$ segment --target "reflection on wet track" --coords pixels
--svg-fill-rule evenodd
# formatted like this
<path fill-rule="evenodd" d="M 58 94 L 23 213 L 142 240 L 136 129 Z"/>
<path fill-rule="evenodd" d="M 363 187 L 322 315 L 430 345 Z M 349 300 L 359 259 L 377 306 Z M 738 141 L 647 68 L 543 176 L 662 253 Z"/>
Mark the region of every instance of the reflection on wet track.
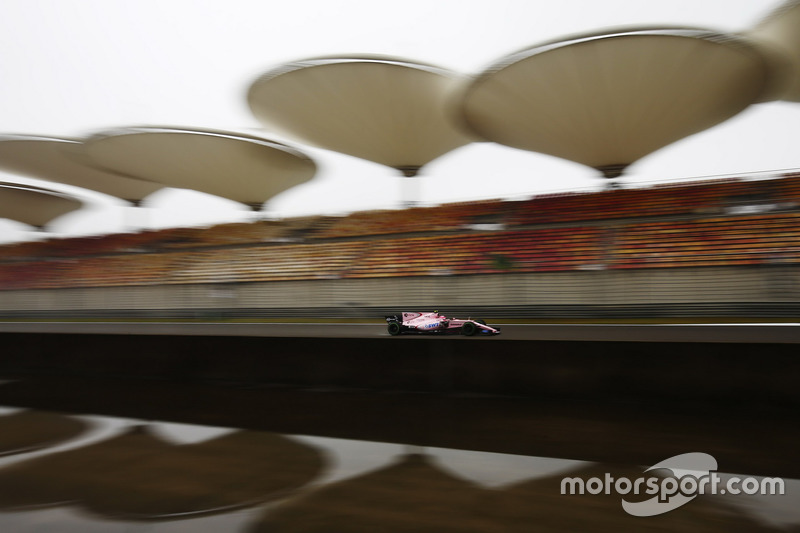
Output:
<path fill-rule="evenodd" d="M 32 459 L 0 470 L 0 508 L 14 509 L 51 506 L 69 501 L 98 515 L 142 519 L 152 519 L 186 517 L 203 513 L 221 512 L 274 499 L 307 483 L 318 475 L 323 465 L 322 455 L 311 447 L 278 435 L 262 432 L 238 431 L 196 444 L 175 445 L 162 438 L 148 426 L 134 425 L 122 433 L 99 443 Z"/>
<path fill-rule="evenodd" d="M 623 512 L 618 495 L 560 495 L 560 481 L 564 476 L 601 477 L 606 473 L 633 478 L 642 475 L 642 465 L 603 464 L 580 461 L 295 435 L 87 415 L 68 415 L 7 408 L 0 411 L 0 450 L 19 450 L 0 459 L 0 531 L 118 532 L 127 531 L 168 532 L 212 532 L 459 531 L 469 532 L 586 531 L 780 531 L 800 525 L 800 511 L 795 510 L 800 482 L 787 479 L 787 496 L 701 496 L 681 509 L 656 517 L 638 519 Z"/>
<path fill-rule="evenodd" d="M 77 419 L 44 412 L 26 411 L 11 414 L 0 418 L 0 457 L 7 455 L 13 455 L 49 447 L 74 438 L 84 432 L 89 427 L 87 422 Z"/>

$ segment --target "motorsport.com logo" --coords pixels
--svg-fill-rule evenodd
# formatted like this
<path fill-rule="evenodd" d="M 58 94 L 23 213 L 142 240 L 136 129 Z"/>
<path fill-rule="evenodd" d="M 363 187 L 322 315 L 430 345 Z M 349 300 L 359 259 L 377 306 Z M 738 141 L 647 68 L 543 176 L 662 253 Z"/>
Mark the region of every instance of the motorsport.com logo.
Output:
<path fill-rule="evenodd" d="M 712 494 L 783 495 L 785 491 L 785 481 L 780 478 L 731 477 L 725 481 L 717 473 L 717 460 L 709 454 L 698 452 L 692 452 L 668 458 L 646 469 L 643 473 L 659 470 L 667 470 L 671 472 L 670 477 L 642 476 L 633 480 L 623 477 L 615 478 L 607 472 L 603 478 L 593 477 L 587 480 L 576 477 L 564 477 L 561 482 L 561 495 L 603 494 L 608 495 L 614 493 L 622 496 L 622 508 L 630 515 L 644 517 L 659 515 L 681 507 L 701 494 Z M 624 499 L 629 495 L 648 495 L 653 497 L 647 500 L 634 502 Z"/>

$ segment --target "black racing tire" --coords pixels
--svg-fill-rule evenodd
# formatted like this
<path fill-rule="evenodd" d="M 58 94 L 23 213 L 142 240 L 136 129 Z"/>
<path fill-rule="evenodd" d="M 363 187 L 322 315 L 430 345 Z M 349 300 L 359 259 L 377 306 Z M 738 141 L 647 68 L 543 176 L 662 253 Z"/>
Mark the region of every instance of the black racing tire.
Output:
<path fill-rule="evenodd" d="M 388 325 L 388 331 L 390 335 L 395 336 L 400 334 L 402 330 L 402 328 L 400 324 L 396 322 L 390 322 Z"/>
<path fill-rule="evenodd" d="M 471 336 L 475 334 L 477 331 L 477 327 L 474 323 L 470 322 L 465 322 L 462 326 L 461 330 L 463 335 L 467 336 Z"/>
<path fill-rule="evenodd" d="M 487 325 L 485 320 L 483 319 L 472 319 L 476 322 L 485 326 L 486 325 Z"/>

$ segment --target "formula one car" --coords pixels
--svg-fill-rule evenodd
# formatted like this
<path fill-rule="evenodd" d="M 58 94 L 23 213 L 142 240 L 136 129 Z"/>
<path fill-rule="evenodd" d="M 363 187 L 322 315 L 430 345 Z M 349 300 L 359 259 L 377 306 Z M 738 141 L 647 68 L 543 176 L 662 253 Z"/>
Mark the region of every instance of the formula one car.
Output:
<path fill-rule="evenodd" d="M 385 316 L 389 334 L 393 336 L 405 333 L 448 334 L 459 334 L 470 336 L 477 334 L 496 335 L 500 333 L 500 329 L 486 325 L 483 320 L 471 319 L 459 319 L 449 318 L 435 311 L 426 313 L 414 312 L 404 312 L 397 315 Z"/>

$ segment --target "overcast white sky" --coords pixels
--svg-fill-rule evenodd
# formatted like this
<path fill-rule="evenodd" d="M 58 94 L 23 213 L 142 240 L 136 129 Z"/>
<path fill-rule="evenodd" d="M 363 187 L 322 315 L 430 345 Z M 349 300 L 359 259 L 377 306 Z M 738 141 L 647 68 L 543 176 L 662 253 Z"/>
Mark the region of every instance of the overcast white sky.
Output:
<path fill-rule="evenodd" d="M 260 126 L 247 107 L 245 96 L 249 84 L 263 72 L 283 62 L 322 55 L 369 53 L 393 55 L 435 64 L 468 74 L 476 73 L 505 54 L 550 39 L 595 29 L 632 25 L 691 25 L 732 32 L 745 30 L 782 3 L 778 0 L 503 0 L 406 0 L 399 2 L 348 0 L 3 0 L 0 4 L 0 132 L 79 137 L 113 127 L 152 124 L 252 131 Z M 800 167 L 800 104 L 772 103 L 756 105 L 723 125 L 660 150 L 630 167 L 627 181 L 654 181 L 709 175 L 756 172 Z M 600 186 L 601 181 L 593 170 L 568 161 L 482 142 L 455 150 L 428 165 L 419 184 L 419 198 L 425 203 L 528 195 L 547 190 Z M 319 162 L 319 173 L 313 181 L 276 197 L 268 206 L 272 214 L 286 216 L 399 206 L 401 180 L 393 170 L 360 159 L 297 145 Z M 139 213 L 97 196 L 90 209 L 64 216 L 51 227 L 59 235 L 120 231 L 132 224 L 141 226 L 188 225 L 245 219 L 250 215 L 235 204 L 196 193 L 159 192 L 148 200 L 149 209 Z M 32 237 L 25 226 L 0 222 L 0 242 Z"/>

